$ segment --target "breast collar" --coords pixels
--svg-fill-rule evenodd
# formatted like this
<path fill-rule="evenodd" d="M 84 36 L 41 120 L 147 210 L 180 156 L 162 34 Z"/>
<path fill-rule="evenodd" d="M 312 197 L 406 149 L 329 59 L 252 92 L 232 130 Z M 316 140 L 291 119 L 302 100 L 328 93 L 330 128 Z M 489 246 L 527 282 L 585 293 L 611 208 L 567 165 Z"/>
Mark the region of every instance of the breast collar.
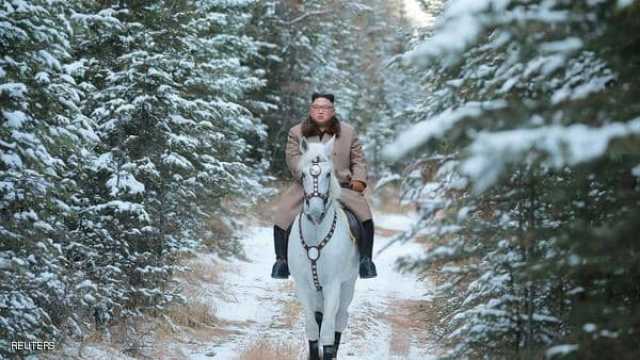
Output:
<path fill-rule="evenodd" d="M 331 226 L 328 232 L 320 243 L 316 246 L 310 246 L 304 241 L 302 229 L 302 214 L 301 212 L 298 221 L 299 236 L 301 241 L 302 245 L 306 251 L 307 256 L 311 263 L 312 274 L 314 285 L 317 291 L 321 291 L 323 289 L 320 285 L 318 276 L 317 271 L 317 260 L 319 259 L 321 250 L 328 242 L 332 237 L 335 231 L 336 226 L 337 222 L 337 209 L 335 209 L 333 218 Z"/>

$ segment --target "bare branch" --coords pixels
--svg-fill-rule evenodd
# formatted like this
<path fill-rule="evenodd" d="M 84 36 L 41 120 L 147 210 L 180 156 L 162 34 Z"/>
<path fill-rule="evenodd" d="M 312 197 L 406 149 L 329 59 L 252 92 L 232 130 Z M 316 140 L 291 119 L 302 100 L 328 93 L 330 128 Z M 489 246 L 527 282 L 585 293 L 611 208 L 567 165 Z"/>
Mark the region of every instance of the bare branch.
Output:
<path fill-rule="evenodd" d="M 301 21 L 307 17 L 315 15 L 323 15 L 327 14 L 331 12 L 331 10 L 320 10 L 318 11 L 314 11 L 303 14 L 300 16 L 290 21 L 289 24 L 293 24 L 297 22 Z"/>

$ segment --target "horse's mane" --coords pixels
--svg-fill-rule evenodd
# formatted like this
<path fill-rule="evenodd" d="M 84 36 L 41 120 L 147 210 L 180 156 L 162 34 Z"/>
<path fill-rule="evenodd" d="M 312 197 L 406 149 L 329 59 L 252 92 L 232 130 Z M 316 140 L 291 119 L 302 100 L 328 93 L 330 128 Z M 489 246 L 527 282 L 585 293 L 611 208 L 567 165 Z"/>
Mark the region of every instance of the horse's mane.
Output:
<path fill-rule="evenodd" d="M 341 193 L 341 189 L 340 184 L 335 174 L 334 167 L 331 158 L 327 157 L 324 150 L 324 145 L 321 143 L 315 143 L 309 142 L 307 151 L 302 154 L 299 164 L 299 170 L 300 172 L 313 161 L 316 157 L 319 157 L 320 161 L 326 161 L 331 162 L 331 183 L 329 193 L 329 200 L 339 200 Z M 336 201 L 336 205 L 340 206 L 339 202 Z"/>

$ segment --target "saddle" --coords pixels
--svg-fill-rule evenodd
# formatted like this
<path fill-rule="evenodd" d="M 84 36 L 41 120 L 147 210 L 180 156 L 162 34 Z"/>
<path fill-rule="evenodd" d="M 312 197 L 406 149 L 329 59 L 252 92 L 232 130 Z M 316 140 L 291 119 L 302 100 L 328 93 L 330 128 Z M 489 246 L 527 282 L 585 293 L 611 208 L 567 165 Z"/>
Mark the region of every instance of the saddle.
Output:
<path fill-rule="evenodd" d="M 356 244 L 360 243 L 364 234 L 364 228 L 362 223 L 350 209 L 343 207 L 344 210 L 347 216 L 349 226 L 351 233 L 356 240 Z"/>
<path fill-rule="evenodd" d="M 345 206 L 344 205 L 343 209 L 345 213 L 348 220 L 349 226 L 351 233 L 356 240 L 356 244 L 360 243 L 364 234 L 364 228 L 362 223 L 350 209 Z M 292 222 L 286 230 L 287 234 L 287 238 L 288 240 L 293 224 Z"/>

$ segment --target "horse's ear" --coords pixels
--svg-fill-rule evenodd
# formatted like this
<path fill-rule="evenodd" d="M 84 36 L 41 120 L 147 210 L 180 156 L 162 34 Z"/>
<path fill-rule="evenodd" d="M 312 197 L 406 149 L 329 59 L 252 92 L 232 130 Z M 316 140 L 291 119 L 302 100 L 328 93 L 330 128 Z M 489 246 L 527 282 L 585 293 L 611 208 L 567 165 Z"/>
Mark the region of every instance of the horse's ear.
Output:
<path fill-rule="evenodd" d="M 308 143 L 306 139 L 307 138 L 303 136 L 301 139 L 300 145 L 300 149 L 301 153 L 305 153 L 308 149 Z"/>
<path fill-rule="evenodd" d="M 335 144 L 335 135 L 333 135 L 331 139 L 326 143 L 325 144 L 325 153 L 329 159 L 331 156 L 334 144 Z"/>

